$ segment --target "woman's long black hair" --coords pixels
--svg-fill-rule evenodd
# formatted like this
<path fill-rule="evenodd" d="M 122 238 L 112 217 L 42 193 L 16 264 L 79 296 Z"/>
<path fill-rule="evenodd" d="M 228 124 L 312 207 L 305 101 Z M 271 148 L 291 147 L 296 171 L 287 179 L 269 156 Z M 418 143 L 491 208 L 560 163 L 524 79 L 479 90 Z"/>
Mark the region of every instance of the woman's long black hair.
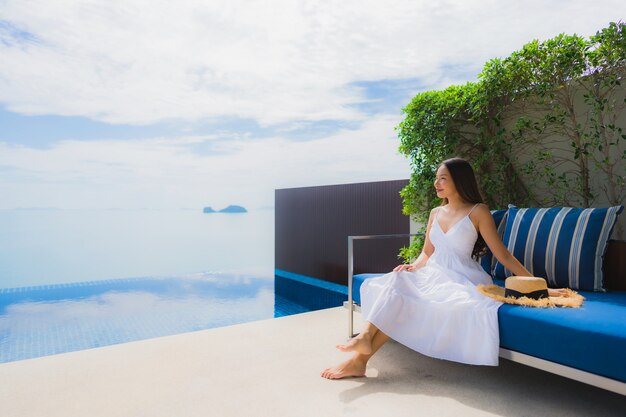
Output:
<path fill-rule="evenodd" d="M 457 157 L 445 160 L 442 163 L 449 171 L 456 189 L 462 199 L 467 202 L 472 204 L 483 203 L 482 197 L 480 193 L 473 169 L 467 160 Z M 477 260 L 486 253 L 486 243 L 479 232 L 478 237 L 472 251 L 472 257 Z M 448 204 L 447 198 L 443 198 L 442 206 Z"/>

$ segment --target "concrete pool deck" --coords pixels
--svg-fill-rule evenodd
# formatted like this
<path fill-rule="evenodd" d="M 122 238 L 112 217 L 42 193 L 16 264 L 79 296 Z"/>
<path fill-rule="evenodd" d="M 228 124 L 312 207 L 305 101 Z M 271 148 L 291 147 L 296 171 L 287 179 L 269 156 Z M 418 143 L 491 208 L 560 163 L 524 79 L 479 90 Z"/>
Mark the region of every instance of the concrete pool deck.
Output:
<path fill-rule="evenodd" d="M 333 345 L 346 340 L 347 312 L 341 307 L 304 314 L 33 359 L 0 364 L 0 415 L 4 417 L 143 416 L 157 417 L 216 416 L 326 417 L 349 415 L 364 417 L 378 416 L 624 416 L 626 412 L 626 397 L 502 359 L 499 367 L 477 367 L 432 359 L 414 352 L 395 342 L 388 343 L 372 360 L 366 378 L 329 381 L 318 376 L 321 370 L 346 358 L 347 354 L 336 351 Z"/>

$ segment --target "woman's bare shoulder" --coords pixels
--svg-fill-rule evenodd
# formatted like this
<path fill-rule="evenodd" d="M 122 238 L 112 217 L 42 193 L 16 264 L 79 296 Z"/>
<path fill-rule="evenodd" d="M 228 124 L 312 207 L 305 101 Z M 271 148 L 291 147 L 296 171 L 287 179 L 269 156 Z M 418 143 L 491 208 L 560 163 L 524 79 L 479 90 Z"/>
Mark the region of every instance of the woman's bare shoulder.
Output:
<path fill-rule="evenodd" d="M 429 214 L 428 223 L 430 224 L 431 221 L 436 217 L 437 211 L 439 208 L 440 207 L 435 207 L 431 209 Z"/>
<path fill-rule="evenodd" d="M 487 204 L 483 203 L 478 203 L 474 211 L 478 213 L 489 213 L 490 215 L 490 209 Z"/>
<path fill-rule="evenodd" d="M 482 203 L 479 203 L 472 212 L 472 215 L 474 215 L 476 219 L 480 219 L 487 218 L 487 216 L 491 217 L 491 213 L 489 208 L 486 204 Z"/>

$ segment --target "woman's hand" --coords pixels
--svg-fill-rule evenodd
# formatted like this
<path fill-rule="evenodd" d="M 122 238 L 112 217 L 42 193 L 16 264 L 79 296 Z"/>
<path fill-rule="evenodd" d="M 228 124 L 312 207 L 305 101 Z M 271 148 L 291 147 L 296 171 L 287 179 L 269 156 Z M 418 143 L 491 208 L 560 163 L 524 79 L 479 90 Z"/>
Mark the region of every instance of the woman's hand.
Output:
<path fill-rule="evenodd" d="M 566 289 L 562 288 L 555 289 L 549 288 L 548 291 L 549 296 L 556 297 L 560 297 L 568 295 Z"/>
<path fill-rule="evenodd" d="M 403 265 L 399 265 L 393 269 L 393 272 L 407 271 L 411 272 L 417 269 L 417 268 L 415 265 L 411 264 L 401 264 Z"/>

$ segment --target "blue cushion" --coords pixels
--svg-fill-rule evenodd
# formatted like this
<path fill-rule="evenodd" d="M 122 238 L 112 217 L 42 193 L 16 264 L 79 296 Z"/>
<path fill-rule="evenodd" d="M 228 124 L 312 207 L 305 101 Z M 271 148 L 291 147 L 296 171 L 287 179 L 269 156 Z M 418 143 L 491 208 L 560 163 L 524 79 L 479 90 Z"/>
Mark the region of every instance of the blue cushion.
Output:
<path fill-rule="evenodd" d="M 510 207 L 508 212 L 503 242 L 513 254 L 533 275 L 546 278 L 550 287 L 567 287 L 578 290 L 603 291 L 603 259 L 608 241 L 619 213 L 623 210 L 623 205 L 606 208 L 524 208 Z M 503 279 L 512 274 L 497 261 L 494 270 L 494 278 Z"/>
<path fill-rule="evenodd" d="M 586 299 L 581 308 L 533 308 L 507 304 L 502 305 L 498 311 L 501 347 L 596 374 L 626 382 L 626 315 L 626 292 L 620 291 L 601 293 L 580 291 Z"/>
<path fill-rule="evenodd" d="M 508 209 L 503 210 L 491 210 L 491 213 L 494 220 L 498 235 L 502 240 L 504 234 Z M 480 259 L 480 263 L 482 267 L 485 271 L 491 275 L 493 270 L 495 266 L 496 261 L 491 252 L 487 246 L 486 253 Z"/>
<path fill-rule="evenodd" d="M 353 299 L 356 303 L 360 305 L 361 301 L 360 294 L 360 290 L 361 286 L 365 280 L 369 278 L 385 275 L 380 273 L 365 273 L 363 274 L 354 275 L 353 280 Z"/>

